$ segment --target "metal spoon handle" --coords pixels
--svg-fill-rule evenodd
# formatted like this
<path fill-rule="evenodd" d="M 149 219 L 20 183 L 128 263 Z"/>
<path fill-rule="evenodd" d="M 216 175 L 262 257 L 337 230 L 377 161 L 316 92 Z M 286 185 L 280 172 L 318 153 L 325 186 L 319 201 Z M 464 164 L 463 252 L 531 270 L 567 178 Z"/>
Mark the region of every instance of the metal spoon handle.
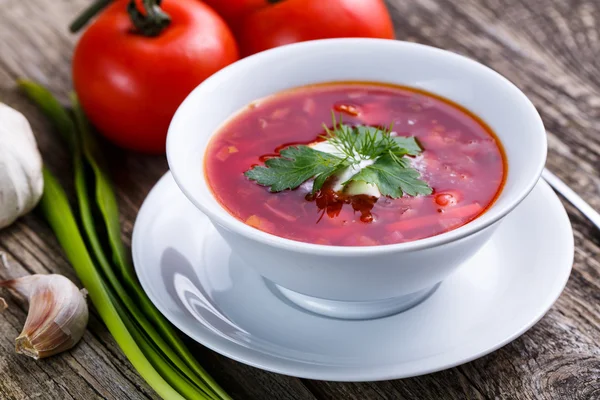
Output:
<path fill-rule="evenodd" d="M 594 209 L 584 200 L 561 180 L 547 169 L 544 169 L 542 173 L 542 177 L 558 192 L 563 196 L 584 215 L 595 225 L 600 229 L 600 214 Z"/>

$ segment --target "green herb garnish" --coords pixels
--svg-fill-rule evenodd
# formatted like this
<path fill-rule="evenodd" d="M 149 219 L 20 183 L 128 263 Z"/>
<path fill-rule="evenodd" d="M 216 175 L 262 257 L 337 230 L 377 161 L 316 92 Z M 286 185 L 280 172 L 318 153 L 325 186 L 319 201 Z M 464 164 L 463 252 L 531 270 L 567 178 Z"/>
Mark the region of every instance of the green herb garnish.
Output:
<path fill-rule="evenodd" d="M 279 192 L 288 189 L 295 189 L 304 182 L 314 177 L 315 181 L 313 191 L 319 190 L 326 179 L 341 169 L 351 165 L 345 159 L 323 152 L 315 150 L 307 146 L 296 146 L 284 149 L 280 153 L 281 157 L 268 159 L 265 163 L 266 167 L 256 166 L 245 173 L 248 178 L 255 181 L 261 185 L 270 187 L 270 192 Z"/>
<path fill-rule="evenodd" d="M 394 198 L 402 197 L 404 193 L 411 196 L 415 196 L 421 194 L 431 194 L 432 190 L 427 183 L 420 179 L 418 171 L 411 167 L 408 161 L 404 158 L 399 159 L 389 154 L 385 154 L 377 159 L 373 164 L 363 169 L 355 175 L 348 181 L 363 181 L 377 186 L 382 195 L 388 196 Z"/>
<path fill-rule="evenodd" d="M 263 186 L 269 187 L 271 192 L 278 192 L 288 189 L 295 189 L 307 180 L 314 178 L 313 193 L 321 189 L 327 179 L 347 168 L 367 160 L 374 160 L 373 164 L 366 167 L 341 184 L 345 185 L 353 181 L 362 181 L 377 186 L 381 194 L 394 198 L 402 197 L 405 193 L 412 196 L 432 194 L 432 190 L 427 183 L 421 180 L 418 171 L 411 167 L 406 155 L 415 156 L 421 153 L 422 149 L 414 137 L 391 136 L 391 127 L 387 129 L 365 126 L 350 126 L 334 120 L 332 129 L 325 126 L 326 134 L 322 137 L 337 150 L 335 154 L 326 153 L 307 146 L 294 146 L 282 150 L 279 157 L 268 159 L 264 166 L 256 166 L 245 172 L 245 176 Z"/>

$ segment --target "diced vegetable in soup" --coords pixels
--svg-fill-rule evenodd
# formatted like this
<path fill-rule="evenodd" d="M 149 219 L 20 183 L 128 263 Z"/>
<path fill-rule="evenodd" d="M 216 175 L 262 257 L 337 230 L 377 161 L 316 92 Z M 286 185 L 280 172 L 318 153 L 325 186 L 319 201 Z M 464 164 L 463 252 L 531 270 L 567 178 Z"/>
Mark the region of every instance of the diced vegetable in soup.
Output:
<path fill-rule="evenodd" d="M 253 227 L 284 238 L 323 245 L 368 246 L 400 243 L 434 236 L 457 228 L 475 219 L 489 208 L 502 190 L 507 168 L 501 144 L 486 124 L 467 110 L 443 98 L 411 88 L 371 83 L 331 83 L 298 88 L 255 101 L 226 122 L 212 138 L 205 155 L 205 170 L 208 182 L 216 198 L 233 216 Z"/>

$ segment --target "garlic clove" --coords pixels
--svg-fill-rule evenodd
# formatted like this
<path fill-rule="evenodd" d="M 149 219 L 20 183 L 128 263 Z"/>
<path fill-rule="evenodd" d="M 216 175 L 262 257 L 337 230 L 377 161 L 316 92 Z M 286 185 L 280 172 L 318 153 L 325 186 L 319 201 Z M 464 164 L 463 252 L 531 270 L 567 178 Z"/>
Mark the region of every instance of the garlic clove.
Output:
<path fill-rule="evenodd" d="M 0 229 L 9 225 L 19 217 L 31 211 L 39 201 L 43 192 L 42 158 L 38 150 L 33 132 L 26 118 L 19 112 L 0 102 Z"/>
<path fill-rule="evenodd" d="M 6 308 L 7 310 L 8 306 L 6 302 L 3 298 L 0 297 L 0 312 L 3 312 Z"/>
<path fill-rule="evenodd" d="M 89 314 L 84 290 L 80 291 L 68 278 L 58 274 L 45 275 L 38 274 L 5 281 L 1 281 L 0 285 L 14 290 L 29 299 L 29 312 L 22 333 L 16 338 L 16 352 L 37 359 L 48 357 L 70 349 L 81 339 L 86 328 Z M 6 304 L 2 299 L 1 303 Z"/>

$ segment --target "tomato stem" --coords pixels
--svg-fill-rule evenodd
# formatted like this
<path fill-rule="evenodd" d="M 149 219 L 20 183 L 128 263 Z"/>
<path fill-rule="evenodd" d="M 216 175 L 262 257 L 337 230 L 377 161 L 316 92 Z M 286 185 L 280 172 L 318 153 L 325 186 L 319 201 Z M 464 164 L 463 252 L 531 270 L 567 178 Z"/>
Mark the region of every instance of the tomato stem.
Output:
<path fill-rule="evenodd" d="M 78 31 L 88 23 L 91 18 L 92 18 L 109 4 L 111 3 L 111 0 L 97 0 L 93 3 L 87 8 L 70 24 L 69 29 L 73 34 Z"/>
<path fill-rule="evenodd" d="M 139 33 L 145 36 L 152 37 L 158 36 L 171 22 L 170 16 L 163 11 L 160 7 L 161 0 L 141 0 L 143 11 L 139 11 L 136 0 L 131 0 L 128 5 L 127 10 L 131 20 Z"/>

